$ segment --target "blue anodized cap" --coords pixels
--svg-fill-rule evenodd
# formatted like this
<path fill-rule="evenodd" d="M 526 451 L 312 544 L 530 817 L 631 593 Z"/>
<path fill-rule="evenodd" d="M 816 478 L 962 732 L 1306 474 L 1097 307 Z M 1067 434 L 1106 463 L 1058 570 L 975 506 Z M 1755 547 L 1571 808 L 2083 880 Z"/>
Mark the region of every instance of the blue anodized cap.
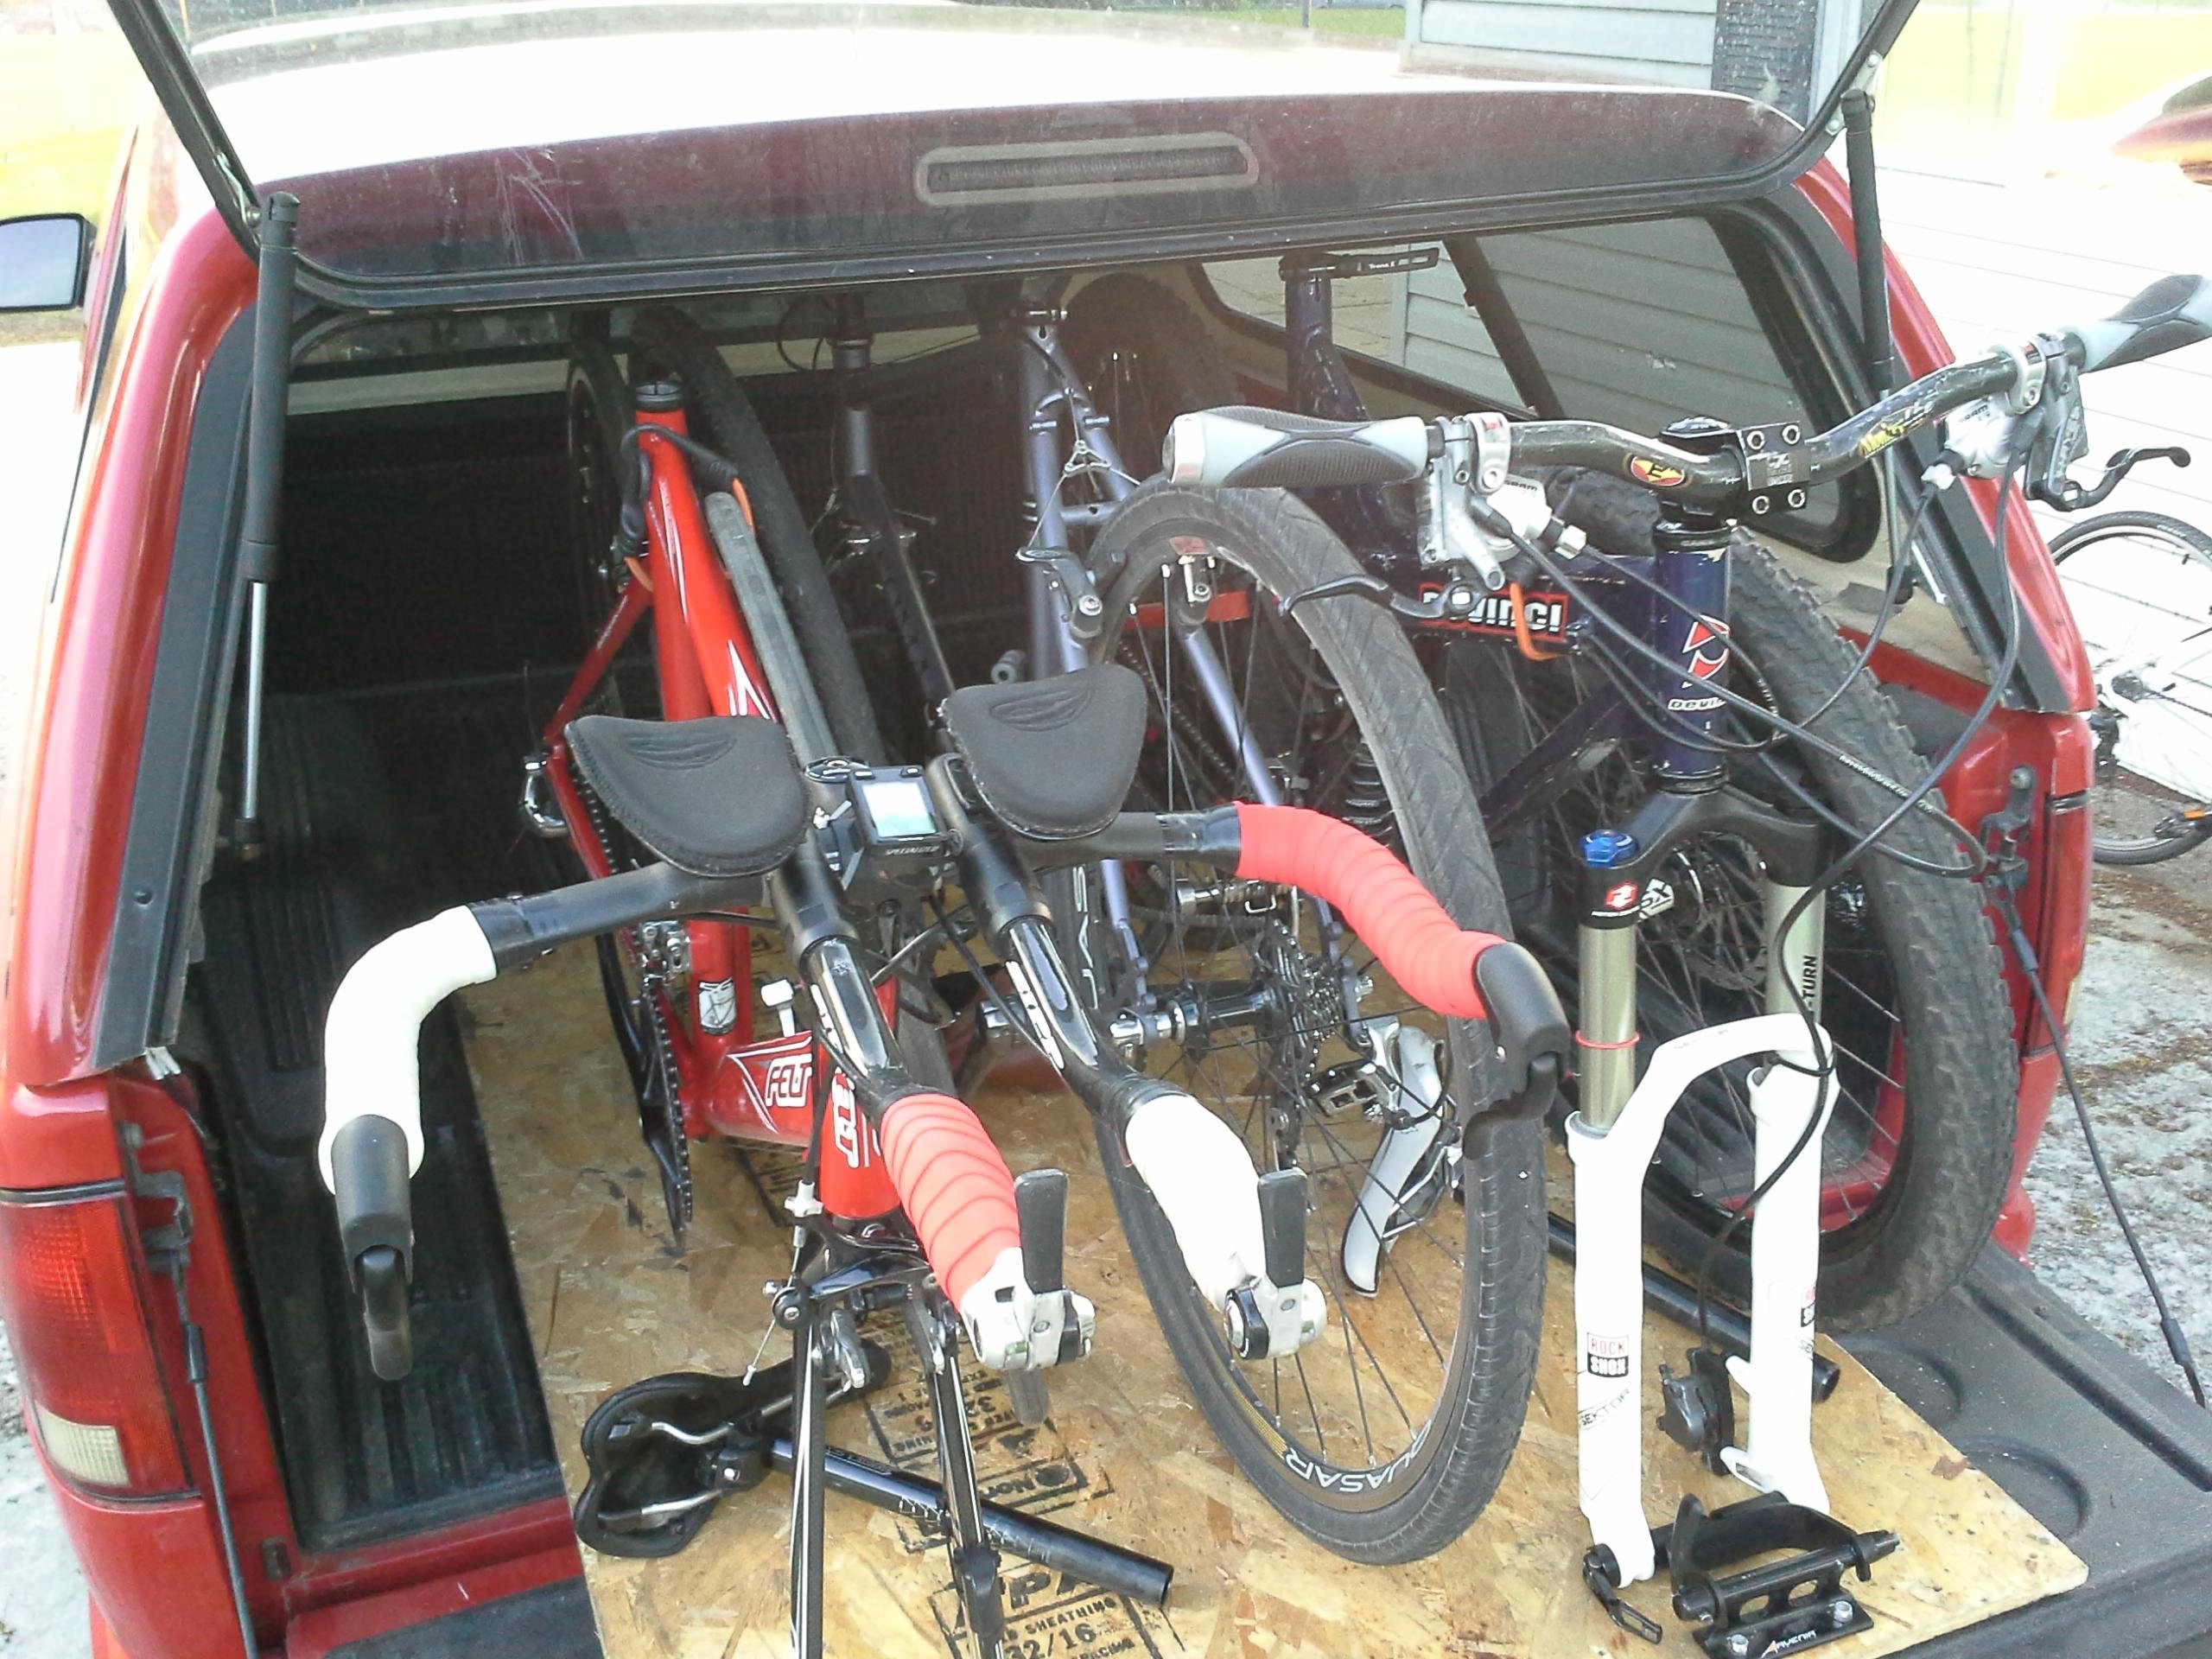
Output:
<path fill-rule="evenodd" d="M 1581 855 L 1587 868 L 1599 869 L 1612 868 L 1633 861 L 1640 850 L 1637 836 L 1626 831 L 1611 829 L 1600 829 L 1585 834 L 1581 841 Z"/>

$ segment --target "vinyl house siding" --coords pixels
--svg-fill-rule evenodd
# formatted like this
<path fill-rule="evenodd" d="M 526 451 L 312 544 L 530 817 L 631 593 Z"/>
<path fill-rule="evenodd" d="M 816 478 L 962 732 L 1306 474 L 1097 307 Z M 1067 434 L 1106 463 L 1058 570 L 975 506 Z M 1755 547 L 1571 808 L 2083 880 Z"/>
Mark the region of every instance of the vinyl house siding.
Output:
<path fill-rule="evenodd" d="M 1652 432 L 1688 413 L 1710 414 L 1730 421 L 1774 420 L 1803 416 L 1713 232 L 1700 221 L 1667 221 L 1485 238 L 1483 246 L 1567 412 Z M 1510 403 L 1516 400 L 1510 382 L 1484 330 L 1469 316 L 1455 271 L 1443 265 L 1410 274 L 1404 311 L 1402 362 L 1417 372 Z"/>
<path fill-rule="evenodd" d="M 1478 51 L 1487 63 L 1566 78 L 1626 79 L 1699 88 L 1709 86 L 1715 30 L 1713 0 L 1604 0 L 1584 5 L 1564 0 L 1413 0 L 1408 9 L 1408 44 L 1420 58 L 1421 47 L 1449 49 L 1427 54 L 1438 60 Z"/>

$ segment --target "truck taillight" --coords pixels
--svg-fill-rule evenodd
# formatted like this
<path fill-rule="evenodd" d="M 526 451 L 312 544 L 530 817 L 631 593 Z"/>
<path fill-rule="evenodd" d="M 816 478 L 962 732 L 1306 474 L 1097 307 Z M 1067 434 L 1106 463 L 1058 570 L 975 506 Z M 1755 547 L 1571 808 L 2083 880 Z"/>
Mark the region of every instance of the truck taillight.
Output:
<path fill-rule="evenodd" d="M 18 1362 L 28 1422 L 54 1469 L 73 1484 L 96 1494 L 141 1497 L 183 1491 L 189 1487 L 169 1404 L 153 1351 L 133 1260 L 128 1209 L 120 1195 L 51 1202 L 0 1202 L 0 1308 Z"/>

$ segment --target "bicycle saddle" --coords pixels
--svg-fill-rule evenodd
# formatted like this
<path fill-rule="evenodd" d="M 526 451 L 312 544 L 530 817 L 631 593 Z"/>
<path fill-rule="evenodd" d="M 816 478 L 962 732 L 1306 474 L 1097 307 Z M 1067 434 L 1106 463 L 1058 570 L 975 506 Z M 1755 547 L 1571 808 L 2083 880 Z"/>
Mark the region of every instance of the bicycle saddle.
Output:
<path fill-rule="evenodd" d="M 766 718 L 718 715 L 673 722 L 589 715 L 569 724 L 566 740 L 583 779 L 621 824 L 655 855 L 685 873 L 709 878 L 762 874 L 779 866 L 798 845 L 808 824 L 808 800 L 798 763 L 781 727 Z"/>
<path fill-rule="evenodd" d="M 1035 840 L 1068 839 L 1102 830 L 1125 804 L 1135 772 L 1145 728 L 1146 696 L 1143 683 L 1132 670 L 1109 662 L 1039 681 L 969 686 L 951 692 L 942 707 L 945 726 L 985 804 L 1012 829 Z"/>

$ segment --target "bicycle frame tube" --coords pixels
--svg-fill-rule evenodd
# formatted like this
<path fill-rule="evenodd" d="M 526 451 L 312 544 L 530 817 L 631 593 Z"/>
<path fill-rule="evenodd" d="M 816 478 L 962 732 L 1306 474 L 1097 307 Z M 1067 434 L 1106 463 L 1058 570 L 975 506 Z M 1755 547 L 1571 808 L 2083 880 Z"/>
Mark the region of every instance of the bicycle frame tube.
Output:
<path fill-rule="evenodd" d="M 1370 413 L 1333 336 L 1333 284 L 1336 276 L 1331 255 L 1303 262 L 1295 254 L 1284 261 L 1281 269 L 1285 289 L 1286 378 L 1293 410 L 1320 418 L 1364 421 Z M 1363 563 L 1384 570 L 1402 564 L 1387 516 L 1374 487 L 1357 486 L 1311 491 L 1314 509 L 1337 529 Z"/>
<path fill-rule="evenodd" d="M 649 611 L 663 716 L 670 720 L 719 715 L 779 718 L 745 615 L 717 558 L 684 456 L 647 432 L 638 439 L 646 473 L 644 575 L 628 582 L 543 734 L 546 771 L 579 858 L 594 879 L 612 873 L 612 864 L 574 775 L 565 733 Z M 817 1091 L 829 1057 L 811 1033 L 795 1029 L 754 1041 L 750 934 L 741 924 L 694 920 L 684 925 L 691 957 L 691 1018 L 678 1020 L 664 989 L 653 988 L 674 1058 L 685 1133 L 804 1147 L 813 1138 Z M 831 1072 L 824 1109 L 819 1198 L 834 1215 L 861 1220 L 886 1213 L 897 1205 L 875 1139 L 842 1072 Z M 684 432 L 681 411 L 639 411 L 639 423 Z"/>
<path fill-rule="evenodd" d="M 1651 669 L 1650 693 L 1670 734 L 1655 737 L 1653 762 L 1662 787 L 1695 791 L 1717 787 L 1726 777 L 1726 758 L 1708 744 L 1718 734 L 1726 706 L 1715 690 L 1726 684 L 1731 652 L 1728 634 L 1730 532 L 1726 521 L 1666 512 L 1656 529 L 1651 575 L 1660 590 L 1649 593 L 1644 642 L 1674 658 L 1675 671 Z"/>

